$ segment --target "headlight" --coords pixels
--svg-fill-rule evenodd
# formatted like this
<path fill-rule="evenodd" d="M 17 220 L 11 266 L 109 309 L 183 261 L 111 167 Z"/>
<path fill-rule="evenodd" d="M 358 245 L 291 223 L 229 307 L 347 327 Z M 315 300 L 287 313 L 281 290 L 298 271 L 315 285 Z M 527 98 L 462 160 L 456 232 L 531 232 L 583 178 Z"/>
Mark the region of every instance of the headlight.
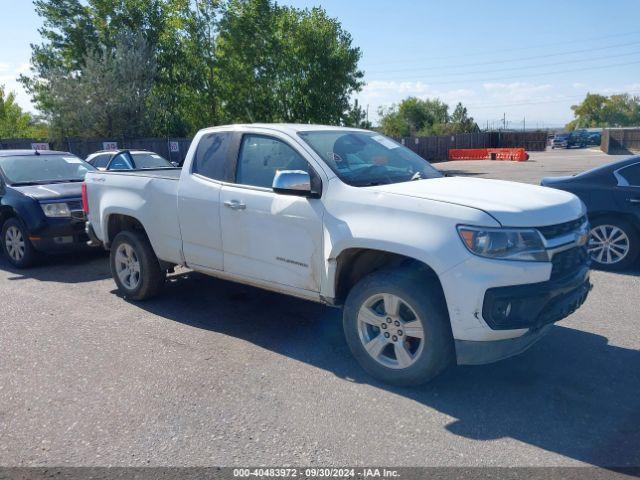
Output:
<path fill-rule="evenodd" d="M 71 217 L 70 211 L 66 203 L 48 203 L 40 205 L 46 217 L 55 217 L 59 218 L 64 217 Z"/>
<path fill-rule="evenodd" d="M 496 229 L 475 227 L 459 226 L 458 231 L 463 243 L 470 252 L 478 256 L 497 259 L 527 261 L 549 261 L 549 257 L 540 234 L 536 229 Z"/>

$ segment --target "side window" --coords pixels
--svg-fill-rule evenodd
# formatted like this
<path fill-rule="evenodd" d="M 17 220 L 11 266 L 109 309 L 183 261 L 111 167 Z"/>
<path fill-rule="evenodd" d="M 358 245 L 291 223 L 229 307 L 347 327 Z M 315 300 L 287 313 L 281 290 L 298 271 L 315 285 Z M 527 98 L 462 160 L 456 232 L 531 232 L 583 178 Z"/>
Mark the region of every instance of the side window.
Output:
<path fill-rule="evenodd" d="M 310 172 L 309 166 L 306 160 L 291 147 L 282 141 L 275 138 L 259 135 L 249 135 L 243 136 L 236 172 L 236 183 L 240 184 L 271 188 L 275 174 L 279 170 L 302 170 Z"/>
<path fill-rule="evenodd" d="M 109 170 L 129 170 L 134 168 L 131 162 L 128 153 L 122 152 L 113 157 L 109 165 Z"/>
<path fill-rule="evenodd" d="M 198 145 L 195 155 L 192 168 L 192 173 L 196 173 L 215 180 L 229 180 L 229 160 L 228 156 L 233 137 L 233 132 L 221 132 L 206 135 L 202 137 Z"/>
<path fill-rule="evenodd" d="M 640 164 L 636 164 L 625 168 L 619 171 L 619 174 L 623 176 L 630 186 L 640 186 Z"/>
<path fill-rule="evenodd" d="M 91 162 L 92 165 L 97 168 L 104 168 L 108 165 L 111 154 L 104 154 L 94 157 L 94 158 Z"/>

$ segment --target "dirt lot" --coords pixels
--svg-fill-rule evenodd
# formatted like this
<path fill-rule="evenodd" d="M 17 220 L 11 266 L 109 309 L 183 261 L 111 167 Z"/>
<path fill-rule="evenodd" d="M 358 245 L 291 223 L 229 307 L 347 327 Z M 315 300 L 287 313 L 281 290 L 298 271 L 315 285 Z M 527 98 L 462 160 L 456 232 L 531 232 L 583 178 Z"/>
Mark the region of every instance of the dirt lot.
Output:
<path fill-rule="evenodd" d="M 315 465 L 464 466 L 565 465 L 640 466 L 640 321 L 639 306 L 640 276 L 632 272 L 625 274 L 593 273 L 594 290 L 582 309 L 555 327 L 549 335 L 524 354 L 492 365 L 454 368 L 427 386 L 415 389 L 392 388 L 370 379 L 354 362 L 341 335 L 340 311 L 183 271 L 173 276 L 161 298 L 136 305 L 117 297 L 104 254 L 92 255 L 50 258 L 43 266 L 18 272 L 0 257 L 0 465 Z M 542 176 L 572 173 L 611 160 L 600 153 L 585 150 L 535 153 L 530 162 L 459 162 L 437 165 L 440 169 L 465 174 L 538 183 Z"/>
<path fill-rule="evenodd" d="M 475 176 L 539 184 L 541 179 L 546 176 L 556 176 L 571 175 L 626 157 L 609 156 L 596 149 L 571 149 L 553 150 L 549 149 L 545 152 L 530 152 L 530 159 L 526 162 L 496 161 L 462 161 L 448 162 L 435 164 L 437 168 L 455 175 Z"/>

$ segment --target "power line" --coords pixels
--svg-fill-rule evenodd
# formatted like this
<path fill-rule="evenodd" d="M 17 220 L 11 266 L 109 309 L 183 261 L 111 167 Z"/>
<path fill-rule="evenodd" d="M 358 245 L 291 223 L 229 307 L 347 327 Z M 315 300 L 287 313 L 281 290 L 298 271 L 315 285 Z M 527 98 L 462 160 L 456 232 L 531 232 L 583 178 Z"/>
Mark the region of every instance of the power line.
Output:
<path fill-rule="evenodd" d="M 606 46 L 562 52 L 552 53 L 527 57 L 522 57 L 480 62 L 463 64 L 458 63 L 441 66 L 434 66 L 433 69 L 466 67 L 471 66 L 480 66 L 494 64 L 499 64 L 515 62 L 526 60 L 554 57 L 576 54 L 577 53 L 585 53 L 623 47 L 640 44 L 640 41 L 636 41 L 620 44 L 610 45 Z M 401 69 L 381 71 L 383 70 L 368 72 L 371 73 L 394 73 L 406 71 L 413 71 L 416 69 L 408 67 Z M 430 67 L 425 67 L 422 69 L 427 69 Z"/>
<path fill-rule="evenodd" d="M 459 55 L 455 55 L 459 58 L 474 57 L 486 53 L 507 52 L 527 50 L 550 47 L 561 45 L 573 44 L 578 43 L 584 44 L 593 41 L 621 37 L 638 34 L 640 30 L 638 30 L 629 32 L 595 37 L 543 44 L 532 45 L 525 47 L 518 47 L 507 49 L 502 48 L 498 49 L 484 50 L 473 53 L 467 53 Z M 376 65 L 399 64 L 414 60 L 416 59 L 397 60 L 382 62 L 375 62 Z M 447 60 L 451 58 L 451 56 L 442 56 L 440 57 L 423 57 L 422 60 L 427 60 L 431 61 L 438 60 Z"/>
<path fill-rule="evenodd" d="M 499 108 L 515 106 L 538 105 L 544 104 L 548 104 L 563 103 L 568 100 L 579 99 L 585 98 L 585 95 L 577 95 L 575 96 L 566 96 L 560 99 L 549 100 L 541 101 L 533 101 L 513 103 L 497 104 L 465 104 L 465 107 L 470 108 Z M 629 91 L 627 92 L 623 92 L 631 95 L 640 94 L 640 91 Z M 615 95 L 617 94 L 609 94 L 609 96 Z"/>
<path fill-rule="evenodd" d="M 447 74 L 439 74 L 434 76 L 435 78 L 448 77 L 466 76 L 481 73 L 487 73 L 507 71 L 516 71 L 537 68 L 562 65 L 596 61 L 631 56 L 640 54 L 640 51 L 636 51 L 614 55 L 609 55 L 584 59 L 567 60 L 558 62 L 538 64 L 526 66 L 502 68 L 501 69 L 479 70 L 464 72 L 458 72 Z M 423 76 L 414 77 L 414 76 L 409 77 L 403 76 L 402 79 L 404 80 L 417 78 L 424 79 Z"/>
<path fill-rule="evenodd" d="M 432 82 L 428 82 L 428 86 L 437 85 L 443 85 L 460 84 L 474 82 L 485 82 L 515 79 L 520 79 L 524 77 L 528 78 L 550 76 L 560 74 L 594 70 L 598 70 L 615 67 L 621 67 L 633 65 L 640 63 L 640 61 L 635 61 L 631 62 L 628 62 L 604 65 L 581 68 L 547 72 L 533 73 L 520 75 L 479 79 L 471 79 L 467 78 L 463 80 Z"/>

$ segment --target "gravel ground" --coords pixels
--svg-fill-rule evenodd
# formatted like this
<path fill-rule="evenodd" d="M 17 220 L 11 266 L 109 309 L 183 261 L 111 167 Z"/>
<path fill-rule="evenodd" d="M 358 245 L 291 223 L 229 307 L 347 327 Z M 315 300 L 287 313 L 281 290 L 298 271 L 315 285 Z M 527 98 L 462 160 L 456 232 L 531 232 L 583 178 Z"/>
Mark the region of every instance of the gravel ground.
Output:
<path fill-rule="evenodd" d="M 49 258 L 43 266 L 18 272 L 0 257 L 0 466 L 282 465 L 499 466 L 640 465 L 640 346 L 639 271 L 626 274 L 593 273 L 594 290 L 584 307 L 554 328 L 549 335 L 521 356 L 491 365 L 453 368 L 427 386 L 411 389 L 387 387 L 367 376 L 352 360 L 342 336 L 338 310 L 185 271 L 174 274 L 161 298 L 140 304 L 128 303 L 116 294 L 104 253 Z M 572 173 L 611 159 L 601 154 L 585 150 L 536 153 L 530 162 L 454 162 L 437 166 L 445 171 L 538 183 L 542 176 Z"/>

